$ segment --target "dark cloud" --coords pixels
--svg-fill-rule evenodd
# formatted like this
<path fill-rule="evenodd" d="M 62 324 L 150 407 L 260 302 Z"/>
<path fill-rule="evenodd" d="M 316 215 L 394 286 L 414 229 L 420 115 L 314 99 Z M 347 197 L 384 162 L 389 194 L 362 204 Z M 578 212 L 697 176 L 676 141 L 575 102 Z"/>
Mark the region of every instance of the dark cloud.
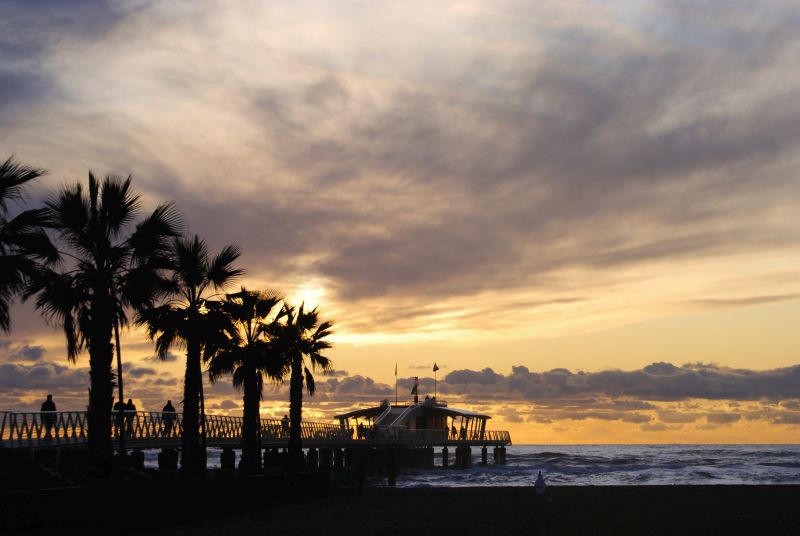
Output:
<path fill-rule="evenodd" d="M 45 353 L 45 347 L 38 345 L 30 345 L 26 343 L 17 343 L 7 340 L 2 340 L 0 343 L 0 361 L 13 362 L 34 362 L 43 360 Z"/>
<path fill-rule="evenodd" d="M 389 385 L 375 382 L 372 378 L 357 375 L 340 379 L 336 378 L 330 379 L 324 382 L 324 387 L 327 395 L 331 397 L 336 397 L 337 395 L 365 397 L 370 398 L 388 396 L 394 394 L 394 389 Z"/>
<path fill-rule="evenodd" d="M 84 388 L 88 383 L 88 369 L 83 368 L 77 369 L 51 363 L 30 365 L 3 363 L 0 366 L 0 388 L 10 391 L 20 390 L 24 391 L 59 388 Z"/>
<path fill-rule="evenodd" d="M 510 407 L 504 407 L 499 411 L 498 416 L 502 418 L 505 421 L 511 423 L 519 423 L 524 422 L 522 415 L 518 412 L 516 408 Z"/>
<path fill-rule="evenodd" d="M 692 423 L 702 418 L 702 414 L 690 411 L 682 410 L 659 410 L 657 413 L 658 418 L 661 422 L 671 424 L 683 424 Z"/>
<path fill-rule="evenodd" d="M 123 363 L 123 372 L 128 376 L 135 378 L 141 378 L 145 376 L 153 376 L 159 373 L 153 368 L 147 367 L 142 367 L 128 363 Z"/>
<path fill-rule="evenodd" d="M 175 362 L 183 358 L 182 357 L 172 352 L 168 352 L 162 357 L 155 355 L 144 358 L 145 361 L 156 363 L 169 362 Z"/>
<path fill-rule="evenodd" d="M 488 399 L 507 399 L 514 398 L 540 401 L 588 397 L 627 398 L 651 401 L 674 401 L 692 399 L 721 400 L 778 400 L 800 398 L 800 365 L 765 371 L 726 368 L 714 365 L 690 364 L 677 367 L 669 363 L 654 363 L 637 371 L 608 370 L 593 372 L 574 372 L 564 369 L 555 369 L 540 373 L 531 372 L 525 367 L 513 367 L 510 375 L 499 374 L 488 368 L 481 371 L 461 370 L 450 372 L 439 385 L 443 393 L 451 392 L 479 396 Z"/>
<path fill-rule="evenodd" d="M 708 424 L 721 425 L 733 423 L 738 421 L 742 418 L 739 414 L 733 413 L 713 413 L 706 415 L 706 417 Z"/>
<path fill-rule="evenodd" d="M 239 404 L 231 400 L 226 399 L 212 406 L 211 409 L 215 409 L 228 410 L 237 409 L 240 407 Z"/>

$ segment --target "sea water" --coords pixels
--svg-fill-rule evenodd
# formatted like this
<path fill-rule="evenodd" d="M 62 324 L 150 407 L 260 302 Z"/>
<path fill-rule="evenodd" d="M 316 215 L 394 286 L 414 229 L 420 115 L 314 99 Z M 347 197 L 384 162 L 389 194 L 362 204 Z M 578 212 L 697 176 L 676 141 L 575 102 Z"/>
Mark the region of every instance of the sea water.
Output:
<path fill-rule="evenodd" d="M 398 486 L 412 487 L 449 486 L 531 486 L 540 470 L 549 485 L 605 485 L 800 484 L 800 445 L 514 445 L 507 448 L 507 465 L 501 466 L 492 465 L 492 449 L 489 449 L 489 465 L 480 466 L 480 449 L 473 449 L 473 466 L 468 469 L 413 471 L 398 478 Z M 441 465 L 441 450 L 437 449 L 436 465 Z"/>
<path fill-rule="evenodd" d="M 514 445 L 507 448 L 507 465 L 493 465 L 491 447 L 488 466 L 480 466 L 480 448 L 472 448 L 472 466 L 468 469 L 441 469 L 441 449 L 436 449 L 434 470 L 406 470 L 397 477 L 398 487 L 470 486 L 531 486 L 541 470 L 548 485 L 645 485 L 762 484 L 800 484 L 800 445 Z M 208 468 L 219 468 L 221 449 L 208 448 Z M 158 450 L 147 450 L 145 454 L 145 465 L 153 468 L 157 467 Z M 452 464 L 454 455 L 451 451 L 450 460 Z"/>

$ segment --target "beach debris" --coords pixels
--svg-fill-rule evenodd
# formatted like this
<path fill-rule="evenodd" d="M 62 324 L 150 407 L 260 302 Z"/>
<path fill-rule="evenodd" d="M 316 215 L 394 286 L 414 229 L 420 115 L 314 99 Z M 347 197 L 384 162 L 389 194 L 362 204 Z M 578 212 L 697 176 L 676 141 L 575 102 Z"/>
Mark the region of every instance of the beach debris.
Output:
<path fill-rule="evenodd" d="M 547 487 L 541 472 L 539 470 L 537 478 L 534 485 L 535 490 L 538 495 L 543 495 Z"/>

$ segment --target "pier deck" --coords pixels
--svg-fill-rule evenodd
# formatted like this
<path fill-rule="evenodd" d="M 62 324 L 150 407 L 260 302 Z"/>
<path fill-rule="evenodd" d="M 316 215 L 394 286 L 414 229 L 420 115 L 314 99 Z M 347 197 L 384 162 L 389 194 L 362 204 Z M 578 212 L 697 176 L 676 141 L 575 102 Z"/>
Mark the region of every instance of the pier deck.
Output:
<path fill-rule="evenodd" d="M 412 448 L 421 447 L 474 446 L 506 446 L 511 444 L 510 434 L 506 431 L 475 430 L 456 438 L 446 430 L 411 430 L 395 427 L 376 426 L 367 429 L 365 434 L 358 438 L 353 428 L 344 428 L 338 425 L 303 421 L 301 425 L 301 437 L 305 448 L 340 448 L 358 446 Z M 44 412 L 0 412 L 0 448 L 56 448 L 86 445 L 88 437 L 86 411 Z M 120 434 L 124 433 L 126 447 L 132 449 L 180 447 L 182 428 L 181 415 L 167 412 L 126 412 L 121 421 L 116 414 L 112 415 L 112 440 L 116 446 Z M 205 415 L 205 439 L 208 447 L 239 448 L 242 435 L 242 417 Z M 263 448 L 282 448 L 288 446 L 289 429 L 280 419 L 261 419 L 261 443 Z"/>

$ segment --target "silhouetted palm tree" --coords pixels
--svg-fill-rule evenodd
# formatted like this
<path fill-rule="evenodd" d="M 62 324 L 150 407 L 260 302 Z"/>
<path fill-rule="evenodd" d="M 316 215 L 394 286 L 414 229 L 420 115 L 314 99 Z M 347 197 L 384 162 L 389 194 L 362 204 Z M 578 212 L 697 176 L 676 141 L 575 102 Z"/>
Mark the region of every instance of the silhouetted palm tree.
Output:
<path fill-rule="evenodd" d="M 26 183 L 43 175 L 44 170 L 19 164 L 12 158 L 8 158 L 0 167 L 0 328 L 8 333 L 11 323 L 9 309 L 14 295 L 22 291 L 26 280 L 36 271 L 37 261 L 51 263 L 58 260 L 58 253 L 46 234 L 42 229 L 47 224 L 45 215 L 41 209 L 24 211 L 9 219 L 9 202 L 24 202 L 24 187 Z"/>
<path fill-rule="evenodd" d="M 302 445 L 301 432 L 303 389 L 304 383 L 310 396 L 315 393 L 315 383 L 312 371 L 319 368 L 324 372 L 332 372 L 332 361 L 320 353 L 333 347 L 331 342 L 325 340 L 332 332 L 333 323 L 329 321 L 319 322 L 317 308 L 307 312 L 302 304 L 297 310 L 285 303 L 278 317 L 279 322 L 272 323 L 267 329 L 273 345 L 281 357 L 290 374 L 290 428 L 289 453 L 292 466 L 296 470 L 302 466 Z M 307 366 L 305 360 L 306 356 L 311 363 L 311 371 Z"/>
<path fill-rule="evenodd" d="M 192 475 L 200 474 L 205 468 L 205 454 L 202 450 L 199 431 L 200 397 L 202 386 L 201 362 L 204 356 L 208 359 L 221 344 L 220 340 L 232 329 L 230 319 L 217 308 L 206 306 L 211 291 L 222 290 L 244 272 L 232 267 L 240 253 L 236 246 L 227 246 L 215 257 L 211 259 L 206 242 L 196 236 L 190 239 L 175 239 L 172 249 L 172 300 L 160 306 L 140 312 L 137 323 L 146 327 L 148 334 L 156 343 L 156 354 L 163 359 L 174 346 L 181 346 L 186 348 L 182 432 L 182 467 L 185 473 Z"/>
<path fill-rule="evenodd" d="M 232 375 L 234 387 L 243 389 L 243 420 L 241 469 L 243 473 L 250 474 L 257 472 L 261 465 L 261 454 L 260 404 L 264 377 L 280 381 L 287 372 L 287 368 L 273 349 L 267 337 L 267 329 L 275 319 L 273 312 L 282 299 L 274 293 L 261 291 L 249 291 L 243 288 L 240 292 L 228 295 L 216 305 L 235 323 L 236 330 L 230 337 L 227 344 L 215 352 L 209 363 L 210 378 L 215 381 L 222 375 Z"/>
<path fill-rule="evenodd" d="M 64 271 L 42 269 L 32 279 L 25 291 L 26 298 L 36 294 L 36 306 L 47 320 L 62 327 L 66 336 L 68 358 L 73 361 L 85 347 L 89 353 L 90 383 L 88 420 L 88 439 L 91 461 L 95 469 L 102 472 L 109 468 L 112 453 L 111 434 L 111 414 L 113 379 L 112 367 L 114 346 L 111 339 L 115 328 L 126 323 L 126 307 L 138 311 L 152 307 L 156 298 L 165 290 L 166 281 L 160 274 L 165 265 L 170 241 L 180 233 L 181 219 L 172 203 L 162 204 L 137 224 L 129 235 L 129 229 L 141 211 L 141 199 L 131 188 L 131 180 L 108 175 L 101 183 L 90 172 L 87 190 L 79 183 L 64 187 L 46 203 L 43 212 L 50 226 L 59 234 L 63 257 L 70 259 Z"/>

